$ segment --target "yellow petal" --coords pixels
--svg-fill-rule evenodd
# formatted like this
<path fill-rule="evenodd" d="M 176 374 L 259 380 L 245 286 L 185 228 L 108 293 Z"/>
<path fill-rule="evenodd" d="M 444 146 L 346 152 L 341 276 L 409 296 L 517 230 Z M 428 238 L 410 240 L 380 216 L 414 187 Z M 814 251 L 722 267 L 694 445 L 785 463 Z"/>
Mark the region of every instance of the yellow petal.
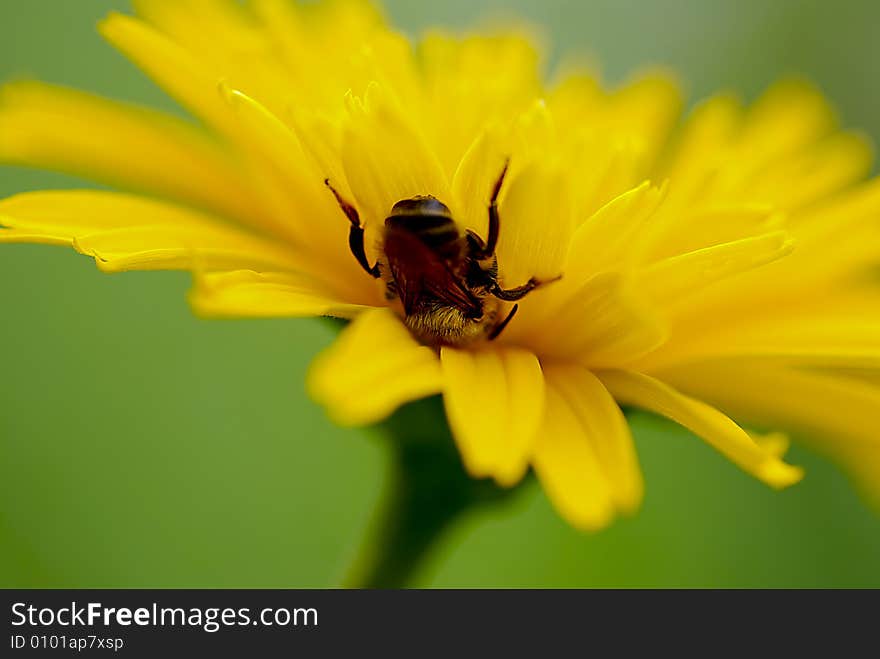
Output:
<path fill-rule="evenodd" d="M 667 140 L 670 132 L 681 111 L 683 102 L 680 83 L 670 72 L 658 70 L 646 73 L 630 81 L 610 95 L 608 111 L 611 130 L 624 135 L 629 135 L 647 169 L 653 168 L 655 158 Z"/>
<path fill-rule="evenodd" d="M 451 176 L 464 154 L 487 125 L 500 123 L 505 124 L 528 109 L 542 93 L 539 71 L 539 54 L 536 50 L 534 36 L 517 30 L 506 34 L 455 36 L 435 31 L 430 32 L 419 41 L 418 53 L 425 94 L 424 122 L 427 126 L 429 143 L 437 153 L 445 171 Z"/>
<path fill-rule="evenodd" d="M 146 192 L 183 201 L 241 219 L 246 219 L 258 211 L 259 200 L 242 180 L 242 173 L 233 165 L 229 154 L 198 129 L 167 115 L 134 106 L 111 101 L 80 92 L 36 82 L 22 82 L 5 85 L 0 92 L 0 161 L 53 169 L 138 191 Z"/>
<path fill-rule="evenodd" d="M 533 463 L 538 475 L 560 512 L 576 526 L 587 529 L 597 528 L 607 522 L 615 510 L 627 513 L 633 512 L 641 502 L 644 485 L 629 427 L 615 401 L 595 375 L 579 365 L 545 365 L 547 384 L 547 404 L 541 431 L 536 442 Z"/>
<path fill-rule="evenodd" d="M 727 206 L 701 207 L 683 210 L 673 207 L 672 190 L 663 209 L 665 215 L 674 214 L 676 219 L 658 240 L 647 249 L 646 262 L 651 262 L 697 250 L 764 234 L 780 229 L 785 224 L 786 216 L 770 205 L 754 203 L 738 203 Z"/>
<path fill-rule="evenodd" d="M 280 94 L 286 91 L 276 78 L 279 66 L 275 59 L 264 56 L 268 46 L 264 35 L 257 28 L 257 23 L 247 9 L 233 0 L 177 0 L 170 2 L 163 0 L 133 0 L 134 8 L 139 16 L 208 65 L 235 75 L 236 79 L 244 72 L 254 87 L 264 87 L 274 81 L 276 88 L 275 93 Z M 200 29 L 192 29 L 197 24 Z"/>
<path fill-rule="evenodd" d="M 348 184 L 355 198 L 362 221 L 370 228 L 381 226 L 396 202 L 419 195 L 431 195 L 451 205 L 448 183 L 434 154 L 429 150 L 422 137 L 390 96 L 376 85 L 372 85 L 365 99 L 351 97 L 349 117 L 345 129 L 342 158 Z"/>
<path fill-rule="evenodd" d="M 220 77 L 196 59 L 181 46 L 142 21 L 135 18 L 117 13 L 112 13 L 98 25 L 102 36 L 131 60 L 162 88 L 211 126 L 230 137 L 236 135 L 231 115 L 216 90 Z"/>
<path fill-rule="evenodd" d="M 832 148 L 819 160 L 804 155 L 816 149 L 835 127 L 836 118 L 819 91 L 807 82 L 789 80 L 774 84 L 743 116 L 740 131 L 726 149 L 714 154 L 716 163 L 714 176 L 704 184 L 702 193 L 707 198 L 733 200 L 744 196 L 756 202 L 795 206 L 809 200 L 811 195 L 825 187 L 826 191 L 845 183 L 865 162 L 863 149 L 849 144 L 842 150 Z M 784 170 L 793 177 L 781 181 L 775 177 Z M 849 161 L 841 164 L 840 153 Z M 834 181 L 829 188 L 825 183 Z"/>
<path fill-rule="evenodd" d="M 500 231 L 497 251 L 501 283 L 508 288 L 522 285 L 532 277 L 548 280 L 562 275 L 569 249 L 573 228 L 573 216 L 567 178 L 561 170 L 535 161 L 518 172 L 513 172 L 500 206 Z"/>
<path fill-rule="evenodd" d="M 666 73 L 650 73 L 633 80 L 610 92 L 603 90 L 597 76 L 577 67 L 572 74 L 565 75 L 557 87 L 550 90 L 548 101 L 559 134 L 564 136 L 562 148 L 567 155 L 569 175 L 577 179 L 574 194 L 577 224 L 582 222 L 603 205 L 652 175 L 655 171 L 657 154 L 668 138 L 669 131 L 680 110 L 681 95 L 677 84 Z"/>
<path fill-rule="evenodd" d="M 488 209 L 492 190 L 500 175 L 510 154 L 505 148 L 501 137 L 487 130 L 483 132 L 471 145 L 458 165 L 453 179 L 452 188 L 458 214 L 457 220 L 464 226 L 474 231 L 480 236 L 485 238 L 488 233 Z"/>
<path fill-rule="evenodd" d="M 789 436 L 781 432 L 774 432 L 763 434 L 749 432 L 752 438 L 762 449 L 775 456 L 781 458 L 785 455 L 790 447 L 791 442 Z"/>
<path fill-rule="evenodd" d="M 429 348 L 419 345 L 392 311 L 386 308 L 366 311 L 356 318 L 341 334 L 333 345 L 316 358 L 311 367 L 307 383 L 311 396 L 327 408 L 329 415 L 341 425 L 365 425 L 380 421 L 402 404 L 438 393 L 441 389 L 440 365 L 436 353 Z"/>
<path fill-rule="evenodd" d="M 265 167 L 263 179 L 267 186 L 272 186 L 271 193 L 277 206 L 275 215 L 280 218 L 279 231 L 290 236 L 295 243 L 321 255 L 324 269 L 337 271 L 337 279 L 350 281 L 362 275 L 347 246 L 348 222 L 341 212 L 336 202 L 323 183 L 328 174 L 317 170 L 310 165 L 294 132 L 259 102 L 239 91 L 221 83 L 220 92 L 232 109 L 247 144 L 246 149 Z"/>
<path fill-rule="evenodd" d="M 651 219 L 664 199 L 665 189 L 652 186 L 648 181 L 615 198 L 600 209 L 580 226 L 574 234 L 565 274 L 567 282 L 580 283 L 597 273 L 607 270 L 620 270 L 632 265 L 636 255 L 632 245 L 643 233 L 647 224 Z"/>
<path fill-rule="evenodd" d="M 80 253 L 94 257 L 99 268 L 107 273 L 134 270 L 196 269 L 221 270 L 250 267 L 275 268 L 296 268 L 296 261 L 292 255 L 277 248 L 274 244 L 234 231 L 215 228 L 195 227 L 139 226 L 83 235 L 74 239 L 74 246 Z"/>
<path fill-rule="evenodd" d="M 728 164 L 725 159 L 729 158 L 730 147 L 742 122 L 742 107 L 738 100 L 728 95 L 718 95 L 698 104 L 683 126 L 680 136 L 674 144 L 667 164 L 658 172 L 658 176 L 670 180 L 669 200 L 678 212 L 702 198 L 710 187 L 713 178 L 718 170 Z"/>
<path fill-rule="evenodd" d="M 794 247 L 794 242 L 787 233 L 780 231 L 708 247 L 661 260 L 642 269 L 639 273 L 640 291 L 661 309 L 667 310 L 673 306 L 685 303 L 688 297 L 717 282 L 767 264 L 789 254 Z"/>
<path fill-rule="evenodd" d="M 568 280 L 553 284 L 531 294 L 532 298 L 523 303 L 519 314 L 505 331 L 502 340 L 519 341 L 532 346 L 543 356 L 575 361 L 591 368 L 606 368 L 634 361 L 662 345 L 667 337 L 667 330 L 654 313 L 635 293 L 628 279 L 615 271 L 597 275 L 577 287 L 563 286 Z"/>
<path fill-rule="evenodd" d="M 369 307 L 345 303 L 324 292 L 316 283 L 306 278 L 289 273 L 261 273 L 246 270 L 220 273 L 199 273 L 189 299 L 194 311 L 201 316 L 218 318 L 327 316 L 350 319 Z"/>
<path fill-rule="evenodd" d="M 276 171 L 254 156 L 253 131 L 242 129 L 242 123 L 249 129 L 253 128 L 254 113 L 236 98 L 230 103 L 229 94 L 219 93 L 221 75 L 196 56 L 149 25 L 132 17 L 113 13 L 99 25 L 102 35 L 143 70 L 172 96 L 238 148 L 237 154 L 253 177 L 259 193 L 258 197 L 265 209 L 257 218 L 260 228 L 286 240 L 305 243 L 301 232 L 297 232 L 288 219 L 290 215 L 301 218 L 311 217 L 312 209 L 308 202 L 309 197 L 315 199 L 323 178 L 316 174 L 308 186 L 298 185 L 286 196 L 286 188 L 278 183 Z M 235 108 L 242 110 L 237 117 Z"/>
<path fill-rule="evenodd" d="M 872 365 L 880 351 L 880 307 L 876 287 L 857 287 L 854 282 L 844 282 L 830 289 L 808 288 L 807 295 L 761 298 L 762 288 L 746 289 L 752 295 L 735 306 L 730 305 L 730 293 L 726 290 L 712 296 L 712 305 L 697 305 L 688 310 L 687 317 L 678 319 L 673 323 L 670 340 L 657 351 L 640 359 L 638 370 L 650 370 L 715 358 L 738 358 L 756 357 L 778 363 L 824 366 L 855 366 L 860 360 L 866 365 Z M 769 277 L 763 283 L 765 288 L 774 284 L 774 278 Z"/>
<path fill-rule="evenodd" d="M 869 140 L 865 136 L 848 133 L 839 133 L 825 139 L 799 156 L 782 161 L 757 174 L 754 181 L 748 183 L 750 196 L 755 200 L 772 203 L 784 209 L 796 209 L 829 197 L 834 193 L 862 179 L 870 172 L 873 155 Z"/>
<path fill-rule="evenodd" d="M 289 174 L 302 175 L 305 167 L 304 152 L 293 131 L 260 102 L 225 82 L 220 82 L 217 87 L 222 97 L 241 121 L 241 126 L 248 136 L 247 142 L 255 142 L 277 166 Z"/>
<path fill-rule="evenodd" d="M 836 116 L 820 90 L 811 83 L 800 79 L 789 79 L 775 83 L 759 99 L 750 110 L 745 118 L 743 132 L 739 140 L 739 147 L 743 156 L 758 162 L 763 158 L 777 157 L 794 151 L 826 135 L 836 126 Z"/>
<path fill-rule="evenodd" d="M 770 427 L 779 427 L 798 433 L 797 439 L 837 460 L 854 475 L 865 494 L 880 506 L 880 481 L 876 478 L 880 464 L 880 387 L 858 379 L 798 369 L 751 359 L 718 360 L 663 370 L 661 375 L 682 390 L 705 399 L 749 422 Z"/>
<path fill-rule="evenodd" d="M 73 245 L 80 252 L 94 257 L 101 268 L 107 271 L 147 269 L 271 267 L 282 270 L 295 267 L 295 256 L 283 247 L 245 232 L 206 214 L 167 203 L 127 194 L 82 190 L 25 193 L 0 201 L 0 225 L 8 228 L 0 233 L 0 242 L 44 242 Z"/>
<path fill-rule="evenodd" d="M 537 358 L 531 353 L 521 349 L 509 348 L 493 351 L 468 351 L 445 347 L 441 351 L 444 401 L 450 425 L 467 470 L 476 477 L 492 477 L 504 487 L 517 483 L 525 473 L 542 417 L 544 404 L 544 379 Z"/>
<path fill-rule="evenodd" d="M 662 382 L 642 374 L 617 370 L 609 370 L 596 373 L 618 402 L 646 409 L 671 419 L 684 426 L 703 439 L 747 472 L 774 488 L 783 488 L 798 482 L 803 476 L 802 470 L 784 463 L 774 454 L 758 445 L 747 432 L 718 410 L 700 401 L 683 395 Z"/>
<path fill-rule="evenodd" d="M 258 18 L 267 43 L 240 62 L 238 67 L 227 64 L 222 68 L 236 72 L 235 81 L 250 84 L 261 100 L 278 112 L 271 104 L 273 98 L 287 96 L 287 105 L 295 104 L 297 111 L 304 109 L 302 98 L 307 95 L 309 99 L 309 110 L 323 112 L 335 117 L 342 108 L 345 90 L 362 91 L 371 80 L 390 86 L 409 97 L 414 85 L 412 46 L 408 38 L 387 29 L 382 17 L 374 3 L 355 0 L 336 0 L 318 3 L 292 3 L 287 0 L 252 0 L 249 4 Z M 263 51 L 269 48 L 275 56 L 271 60 L 283 66 L 284 84 L 272 86 Z M 158 1 L 160 5 L 177 4 Z"/>
<path fill-rule="evenodd" d="M 537 475 L 552 504 L 568 522 L 581 530 L 597 530 L 611 523 L 614 513 L 610 487 L 606 476 L 602 471 L 593 447 L 587 440 L 580 420 L 571 406 L 554 388 L 547 388 L 545 417 L 532 460 Z"/>

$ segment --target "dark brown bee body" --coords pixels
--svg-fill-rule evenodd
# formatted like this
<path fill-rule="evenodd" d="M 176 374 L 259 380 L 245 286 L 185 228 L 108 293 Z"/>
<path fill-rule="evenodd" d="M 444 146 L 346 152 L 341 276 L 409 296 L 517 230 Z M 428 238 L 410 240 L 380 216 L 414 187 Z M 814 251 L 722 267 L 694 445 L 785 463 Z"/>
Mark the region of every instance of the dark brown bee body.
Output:
<path fill-rule="evenodd" d="M 425 196 L 399 201 L 393 206 L 390 217 L 386 217 L 383 244 L 386 246 L 404 233 L 415 237 L 438 257 L 449 263 L 457 263 L 466 256 L 460 232 L 449 209 L 441 202 L 433 197 Z"/>
<path fill-rule="evenodd" d="M 385 221 L 379 260 L 373 267 L 367 263 L 363 241 L 363 230 L 356 210 L 328 185 L 351 223 L 349 242 L 354 255 L 368 273 L 385 281 L 387 298 L 401 300 L 404 323 L 421 342 L 431 346 L 467 344 L 497 337 L 516 312 L 517 304 L 500 320 L 501 301 L 516 301 L 540 284 L 533 278 L 518 288 L 504 290 L 499 285 L 495 250 L 499 228 L 497 197 L 507 170 L 506 166 L 494 187 L 489 210 L 489 234 L 486 241 L 470 231 L 462 233 L 447 206 L 433 196 L 419 196 L 398 201 Z"/>

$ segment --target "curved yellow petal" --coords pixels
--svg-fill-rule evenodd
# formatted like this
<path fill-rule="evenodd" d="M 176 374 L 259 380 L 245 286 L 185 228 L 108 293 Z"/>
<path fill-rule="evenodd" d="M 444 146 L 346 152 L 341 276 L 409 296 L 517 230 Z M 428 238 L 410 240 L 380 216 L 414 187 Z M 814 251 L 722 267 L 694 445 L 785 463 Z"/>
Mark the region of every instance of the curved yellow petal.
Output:
<path fill-rule="evenodd" d="M 277 173 L 258 159 L 254 160 L 250 133 L 242 130 L 241 117 L 236 115 L 228 94 L 221 93 L 222 74 L 212 69 L 202 60 L 151 26 L 133 17 L 112 13 L 98 26 L 102 35 L 153 79 L 159 85 L 228 141 L 236 151 L 246 172 L 253 175 L 260 205 L 259 212 L 252 212 L 250 220 L 261 228 L 283 239 L 302 242 L 302 233 L 294 230 L 289 221 L 289 213 L 307 218 L 311 210 L 307 204 L 294 203 L 292 207 L 287 204 L 292 197 L 284 194 L 277 180 Z M 316 175 L 312 188 L 320 186 L 321 177 Z"/>
<path fill-rule="evenodd" d="M 294 132 L 258 101 L 221 83 L 220 92 L 232 109 L 247 144 L 246 149 L 264 166 L 265 174 L 263 179 L 276 205 L 276 216 L 281 217 L 284 233 L 290 235 L 295 243 L 321 256 L 324 271 L 332 272 L 342 287 L 363 274 L 348 248 L 348 222 L 332 195 L 323 183 L 328 174 L 312 167 Z"/>
<path fill-rule="evenodd" d="M 503 286 L 509 288 L 522 285 L 533 277 L 548 281 L 563 274 L 573 230 L 573 215 L 567 177 L 559 168 L 534 161 L 518 171 L 513 168 L 500 205 L 500 232 L 497 250 L 500 278 Z"/>
<path fill-rule="evenodd" d="M 242 172 L 233 162 L 229 153 L 202 131 L 168 115 L 135 106 L 112 101 L 81 92 L 37 82 L 9 83 L 0 89 L 0 161 L 57 170 L 130 189 L 168 197 L 245 220 L 254 214 L 261 201 L 244 180 Z"/>
<path fill-rule="evenodd" d="M 830 290 L 812 289 L 806 298 L 795 296 L 760 298 L 761 289 L 754 290 L 751 307 L 725 308 L 723 296 L 717 296 L 716 305 L 690 308 L 686 321 L 679 319 L 673 326 L 673 338 L 658 350 L 638 360 L 638 370 L 653 372 L 661 368 L 721 358 L 757 358 L 774 363 L 853 366 L 861 360 L 865 366 L 873 365 L 880 350 L 880 294 L 875 286 L 856 286 L 855 282 L 844 282 Z"/>
<path fill-rule="evenodd" d="M 827 135 L 836 125 L 837 119 L 833 110 L 817 87 L 804 79 L 792 78 L 777 82 L 767 89 L 744 117 L 743 131 L 738 140 L 739 157 L 758 163 L 762 158 L 767 159 L 793 152 Z"/>
<path fill-rule="evenodd" d="M 565 274 L 567 286 L 581 283 L 595 274 L 608 270 L 619 270 L 633 267 L 636 256 L 633 245 L 644 240 L 643 234 L 646 226 L 664 200 L 666 188 L 657 188 L 647 181 L 610 201 L 579 226 L 573 235 Z"/>
<path fill-rule="evenodd" d="M 342 150 L 342 161 L 348 184 L 355 198 L 362 221 L 370 228 L 380 227 L 396 202 L 419 195 L 432 195 L 447 204 L 451 204 L 448 181 L 436 157 L 412 123 L 388 92 L 374 84 L 368 89 L 365 98 L 349 96 L 349 114 L 345 126 Z"/>
<path fill-rule="evenodd" d="M 535 38 L 524 30 L 487 35 L 471 34 L 462 37 L 435 30 L 429 32 L 418 42 L 418 61 L 422 78 L 425 99 L 422 113 L 429 141 L 450 178 L 465 153 L 486 126 L 499 123 L 505 125 L 513 118 L 526 111 L 542 94 L 539 63 L 540 55 L 535 47 Z"/>
<path fill-rule="evenodd" d="M 655 167 L 655 160 L 668 139 L 670 132 L 679 116 L 683 105 L 683 97 L 681 84 L 674 74 L 665 70 L 654 70 L 645 73 L 629 81 L 610 95 L 607 111 L 610 128 L 613 133 L 631 137 L 640 160 L 645 163 L 646 173 Z"/>
<path fill-rule="evenodd" d="M 251 57 L 224 67 L 237 73 L 235 80 L 247 81 L 265 104 L 282 99 L 285 106 L 294 106 L 297 113 L 303 110 L 335 119 L 344 111 L 346 90 L 361 93 L 371 81 L 393 88 L 409 97 L 417 98 L 417 76 L 411 40 L 388 28 L 376 3 L 356 0 L 335 0 L 317 3 L 294 3 L 287 0 L 253 0 L 248 3 L 267 42 L 263 47 L 268 48 L 276 55 L 269 64 L 280 64 L 284 84 L 272 84 L 274 71 L 266 69 L 260 50 L 250 53 Z M 284 113 L 283 108 L 272 106 L 273 111 Z M 309 99 L 308 106 L 302 102 L 303 97 Z M 254 76 L 254 68 L 262 75 Z"/>
<path fill-rule="evenodd" d="M 245 3 L 234 0 L 174 0 L 134 0 L 138 15 L 198 61 L 204 69 L 214 71 L 279 115 L 292 103 L 302 107 L 304 98 L 314 108 L 328 105 L 334 109 L 339 108 L 345 89 L 359 88 L 356 82 L 361 79 L 383 81 L 389 72 L 406 68 L 406 49 L 387 47 L 394 36 L 409 49 L 408 41 L 384 28 L 380 14 L 370 2 L 356 2 L 349 0 L 302 4 L 283 0 L 251 0 Z M 368 66 L 371 59 L 378 59 L 378 65 Z"/>
<path fill-rule="evenodd" d="M 459 162 L 452 181 L 452 190 L 458 213 L 457 219 L 461 225 L 474 231 L 480 236 L 485 238 L 488 233 L 488 209 L 492 191 L 505 165 L 509 152 L 505 150 L 502 139 L 487 129 L 480 134 L 470 146 Z"/>
<path fill-rule="evenodd" d="M 509 166 L 499 200 L 500 233 L 497 251 L 500 279 L 504 287 L 520 286 L 532 277 L 547 280 L 555 278 L 564 272 L 568 250 L 574 228 L 574 215 L 569 178 L 554 154 L 555 130 L 544 103 L 536 103 L 535 107 L 520 116 L 513 131 L 496 126 L 487 127 L 471 144 L 459 163 L 453 179 L 453 189 L 457 221 L 485 239 L 488 233 L 488 211 L 491 194 L 507 161 Z"/>
<path fill-rule="evenodd" d="M 658 380 L 642 374 L 618 370 L 598 371 L 598 376 L 618 402 L 652 411 L 673 420 L 692 431 L 747 472 L 774 488 L 783 488 L 798 482 L 803 476 L 802 469 L 783 463 L 773 452 L 759 446 L 747 432 L 718 410 L 702 402 L 684 395 Z"/>
<path fill-rule="evenodd" d="M 233 68 L 237 54 L 239 60 L 247 62 L 253 54 L 260 53 L 261 47 L 265 47 L 261 34 L 256 28 L 256 22 L 244 6 L 233 0 L 213 0 L 206 2 L 199 0 L 176 0 L 172 2 L 161 0 L 132 0 L 133 7 L 138 16 L 201 59 L 218 66 Z M 275 68 L 275 63 L 269 58 L 261 57 L 265 68 Z M 251 75 L 252 79 L 260 80 L 261 72 L 255 70 Z M 194 30 L 192 25 L 199 25 L 200 29 Z"/>
<path fill-rule="evenodd" d="M 824 199 L 863 178 L 870 172 L 873 156 L 870 142 L 865 136 L 851 133 L 838 133 L 823 140 L 800 155 L 775 164 L 760 172 L 748 184 L 750 196 L 759 201 L 772 203 L 777 206 L 788 210 L 799 209 L 819 200 Z"/>
<path fill-rule="evenodd" d="M 607 523 L 615 511 L 631 513 L 639 506 L 643 495 L 644 485 L 629 427 L 617 404 L 596 376 L 584 368 L 576 365 L 553 364 L 545 367 L 547 386 L 547 400 L 542 427 L 535 445 L 533 464 L 542 483 L 561 513 L 574 525 L 586 529 L 595 529 Z"/>
<path fill-rule="evenodd" d="M 535 446 L 532 462 L 541 484 L 554 506 L 569 523 L 583 530 L 597 530 L 609 524 L 613 518 L 614 510 L 609 483 L 601 468 L 593 448 L 585 438 L 581 422 L 573 407 L 551 386 L 546 393 L 546 412 L 541 432 Z"/>
<path fill-rule="evenodd" d="M 662 345 L 667 336 L 667 329 L 635 293 L 629 280 L 615 271 L 597 275 L 574 289 L 564 286 L 570 283 L 565 280 L 531 294 L 532 298 L 522 302 L 520 313 L 505 331 L 502 340 L 522 341 L 535 348 L 542 356 L 562 360 L 576 361 L 590 368 L 606 368 L 634 361 Z"/>
<path fill-rule="evenodd" d="M 576 222 L 580 224 L 608 202 L 654 174 L 657 156 L 665 142 L 681 107 L 681 94 L 672 76 L 664 72 L 649 72 L 625 83 L 615 90 L 607 91 L 595 74 L 584 70 L 582 65 L 567 71 L 558 84 L 550 89 L 547 102 L 559 132 L 564 136 L 561 145 L 565 153 L 570 175 L 576 182 L 573 192 L 575 201 Z"/>
<path fill-rule="evenodd" d="M 351 318 L 369 308 L 361 305 L 346 303 L 335 298 L 309 279 L 290 273 L 264 273 L 246 270 L 219 273 L 199 273 L 189 297 L 190 304 L 199 316 L 220 318 L 328 316 L 342 318 Z"/>
<path fill-rule="evenodd" d="M 357 317 L 340 335 L 334 344 L 315 359 L 309 372 L 307 386 L 311 396 L 327 408 L 328 414 L 339 423 L 345 425 L 365 425 L 380 421 L 402 404 L 441 392 L 442 384 L 439 361 L 435 352 L 416 342 L 397 316 L 389 308 L 366 311 Z"/>
<path fill-rule="evenodd" d="M 663 369 L 662 376 L 681 390 L 708 400 L 726 411 L 752 423 L 781 428 L 798 433 L 797 439 L 839 461 L 855 476 L 861 488 L 873 502 L 880 506 L 880 481 L 877 477 L 880 460 L 880 389 L 877 382 L 852 376 L 794 368 L 765 360 L 739 358 L 713 361 Z"/>
<path fill-rule="evenodd" d="M 214 269 L 255 267 L 289 269 L 296 267 L 294 255 L 282 246 L 247 233 L 209 215 L 172 204 L 127 194 L 86 190 L 25 193 L 0 201 L 0 232 L 0 242 L 43 242 L 71 245 L 84 254 L 94 257 L 104 271 L 140 269 Z"/>
<path fill-rule="evenodd" d="M 741 102 L 733 96 L 724 94 L 714 96 L 698 104 L 684 123 L 679 136 L 672 145 L 666 162 L 657 175 L 670 181 L 669 201 L 677 213 L 701 200 L 714 183 L 714 178 L 730 156 L 731 149 L 742 123 L 743 111 Z"/>
<path fill-rule="evenodd" d="M 663 208 L 664 215 L 675 215 L 674 227 L 667 224 L 668 230 L 646 250 L 645 263 L 653 262 L 702 249 L 766 234 L 778 230 L 786 224 L 787 216 L 768 204 L 743 202 L 711 207 L 700 207 L 684 209 L 674 207 L 671 191 Z"/>
<path fill-rule="evenodd" d="M 113 12 L 99 23 L 99 31 L 105 39 L 126 56 L 167 92 L 211 126 L 227 135 L 234 136 L 235 132 L 231 116 L 216 89 L 221 77 L 214 73 L 178 44 L 146 23 L 133 17 Z"/>
<path fill-rule="evenodd" d="M 470 351 L 444 347 L 441 351 L 444 400 L 448 419 L 466 468 L 476 477 L 492 477 L 504 487 L 517 483 L 525 473 L 542 418 L 544 406 L 544 379 L 539 362 L 532 353 L 516 348 L 480 351 Z"/>
<path fill-rule="evenodd" d="M 105 272 L 118 272 L 134 270 L 202 269 L 211 270 L 224 270 L 251 267 L 275 269 L 296 268 L 297 262 L 293 256 L 269 242 L 230 230 L 200 227 L 169 227 L 162 225 L 129 227 L 76 237 L 72 244 L 82 254 L 94 257 L 99 268 Z"/>
<path fill-rule="evenodd" d="M 660 260 L 640 270 L 637 276 L 640 283 L 639 289 L 645 297 L 665 311 L 686 301 L 687 297 L 719 281 L 767 264 L 788 255 L 794 248 L 795 243 L 786 232 L 778 231 L 708 247 Z"/>

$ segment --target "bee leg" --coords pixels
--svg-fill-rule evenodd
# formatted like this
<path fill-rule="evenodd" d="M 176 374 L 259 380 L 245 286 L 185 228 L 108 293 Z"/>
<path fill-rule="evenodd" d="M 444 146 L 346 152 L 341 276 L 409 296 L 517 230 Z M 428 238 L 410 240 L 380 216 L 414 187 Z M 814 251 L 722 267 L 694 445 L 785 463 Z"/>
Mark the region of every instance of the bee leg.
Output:
<path fill-rule="evenodd" d="M 488 340 L 491 341 L 497 338 L 511 321 L 518 309 L 518 305 L 515 304 L 503 321 L 494 326 L 488 336 Z"/>
<path fill-rule="evenodd" d="M 393 281 L 388 282 L 385 288 L 385 296 L 386 300 L 391 301 L 397 299 L 399 295 L 399 293 L 395 282 Z"/>
<path fill-rule="evenodd" d="M 352 253 L 363 269 L 374 278 L 380 278 L 380 273 L 378 264 L 370 266 L 367 260 L 364 243 L 364 230 L 361 225 L 358 212 L 354 206 L 342 198 L 335 188 L 331 185 L 328 178 L 323 181 L 333 194 L 341 209 L 349 220 L 351 224 L 349 235 L 349 246 Z"/>
<path fill-rule="evenodd" d="M 503 168 L 493 187 L 490 203 L 488 211 L 489 217 L 489 230 L 487 238 L 484 245 L 479 239 L 479 246 L 473 249 L 471 256 L 477 260 L 481 260 L 491 257 L 494 253 L 496 248 L 500 230 L 500 221 L 497 203 L 498 197 L 509 167 L 509 159 L 506 160 Z M 470 232 L 474 238 L 480 238 Z"/>
<path fill-rule="evenodd" d="M 561 279 L 561 275 L 549 280 L 542 281 L 533 277 L 524 285 L 510 289 L 502 289 L 496 282 L 489 292 L 495 297 L 501 300 L 508 301 L 518 301 L 533 290 L 541 286 Z"/>

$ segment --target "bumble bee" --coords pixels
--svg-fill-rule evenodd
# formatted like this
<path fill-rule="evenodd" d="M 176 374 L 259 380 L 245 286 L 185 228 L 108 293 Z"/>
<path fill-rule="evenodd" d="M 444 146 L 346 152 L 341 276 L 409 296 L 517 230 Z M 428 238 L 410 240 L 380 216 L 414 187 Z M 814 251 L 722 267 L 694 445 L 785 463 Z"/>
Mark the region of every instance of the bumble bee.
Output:
<path fill-rule="evenodd" d="M 448 207 L 432 195 L 418 196 L 396 202 L 385 220 L 377 263 L 371 266 L 365 254 L 364 233 L 357 209 L 342 197 L 326 178 L 325 182 L 350 222 L 349 246 L 356 260 L 370 276 L 384 281 L 388 300 L 401 300 L 405 324 L 417 339 L 430 346 L 464 345 L 483 339 L 492 340 L 498 337 L 517 312 L 516 304 L 502 317 L 502 303 L 518 301 L 543 283 L 534 277 L 519 287 L 504 290 L 498 282 L 498 265 L 495 253 L 500 227 L 497 202 L 508 168 L 506 163 L 493 188 L 488 208 L 489 230 L 485 240 L 469 229 L 462 234 Z"/>

